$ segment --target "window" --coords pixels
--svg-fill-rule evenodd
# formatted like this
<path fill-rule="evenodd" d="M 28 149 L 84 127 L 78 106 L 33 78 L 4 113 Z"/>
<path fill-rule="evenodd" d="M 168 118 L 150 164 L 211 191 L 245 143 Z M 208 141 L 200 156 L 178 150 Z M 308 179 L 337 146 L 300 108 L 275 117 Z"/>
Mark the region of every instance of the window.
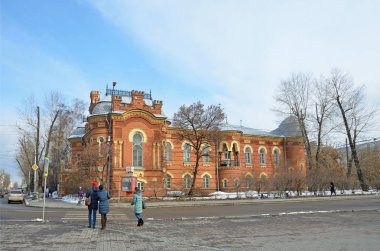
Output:
<path fill-rule="evenodd" d="M 186 163 L 190 162 L 191 150 L 190 144 L 186 143 L 184 146 L 184 162 Z"/>
<path fill-rule="evenodd" d="M 202 152 L 202 159 L 203 163 L 207 163 L 208 164 L 210 160 L 209 151 L 210 153 L 210 146 L 206 145 L 204 147 L 203 145 Z"/>
<path fill-rule="evenodd" d="M 133 137 L 133 166 L 142 167 L 142 153 L 143 155 L 142 139 L 143 139 L 141 134 L 140 133 L 136 133 Z"/>
<path fill-rule="evenodd" d="M 235 179 L 234 182 L 234 187 L 237 188 L 240 186 L 239 180 L 237 179 Z"/>
<path fill-rule="evenodd" d="M 210 176 L 206 174 L 206 175 L 203 176 L 203 188 L 209 188 L 210 186 Z"/>
<path fill-rule="evenodd" d="M 184 186 L 186 189 L 190 189 L 191 187 L 191 176 L 188 174 L 187 173 L 184 177 Z"/>
<path fill-rule="evenodd" d="M 76 153 L 76 161 L 80 161 L 81 159 L 81 154 L 80 153 Z"/>
<path fill-rule="evenodd" d="M 226 151 L 224 152 L 225 158 L 225 164 L 226 166 L 230 166 L 231 165 L 230 161 L 231 157 L 230 158 L 231 152 L 230 151 Z"/>
<path fill-rule="evenodd" d="M 246 164 L 251 164 L 251 150 L 248 146 L 245 150 L 245 158 Z"/>
<path fill-rule="evenodd" d="M 164 185 L 166 189 L 171 189 L 171 187 L 172 179 L 170 175 L 166 175 L 166 177 Z"/>
<path fill-rule="evenodd" d="M 98 139 L 99 149 L 99 156 L 102 157 L 103 155 L 104 142 L 106 141 L 104 139 L 101 135 Z"/>
<path fill-rule="evenodd" d="M 223 188 L 227 188 L 228 184 L 228 181 L 227 180 L 223 180 Z"/>
<path fill-rule="evenodd" d="M 265 150 L 266 149 L 262 148 L 260 150 L 260 165 L 265 165 L 266 164 L 265 161 Z"/>
<path fill-rule="evenodd" d="M 171 162 L 171 144 L 167 142 L 166 145 L 166 160 L 167 162 Z"/>
<path fill-rule="evenodd" d="M 249 175 L 247 175 L 245 179 L 246 183 L 246 187 L 249 188 L 253 188 L 253 177 Z"/>
<path fill-rule="evenodd" d="M 141 190 L 139 191 L 144 191 L 144 183 L 145 182 L 137 181 L 137 187 Z"/>
<path fill-rule="evenodd" d="M 278 166 L 280 162 L 279 155 L 279 151 L 280 150 L 276 149 L 274 151 L 274 162 L 275 166 Z"/>

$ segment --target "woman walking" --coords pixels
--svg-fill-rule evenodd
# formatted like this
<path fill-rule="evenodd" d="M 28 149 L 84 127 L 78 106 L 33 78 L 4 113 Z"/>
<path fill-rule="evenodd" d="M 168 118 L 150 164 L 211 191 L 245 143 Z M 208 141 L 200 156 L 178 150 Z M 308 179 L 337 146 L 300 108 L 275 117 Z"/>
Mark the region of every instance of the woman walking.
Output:
<path fill-rule="evenodd" d="M 99 203 L 99 212 L 101 215 L 101 230 L 105 229 L 106 228 L 107 218 L 107 214 L 109 211 L 109 204 L 108 200 L 111 198 L 107 191 L 106 192 L 103 188 L 103 185 L 101 185 L 100 184 L 98 193 Z"/>
<path fill-rule="evenodd" d="M 141 216 L 144 207 L 143 206 L 143 200 L 140 189 L 137 187 L 135 187 L 135 192 L 132 200 L 131 205 L 134 205 L 134 212 L 136 217 L 138 221 L 137 227 L 138 226 L 143 226 L 144 222 Z"/>
<path fill-rule="evenodd" d="M 88 206 L 88 221 L 89 225 L 88 228 L 95 228 L 96 222 L 96 213 L 98 209 L 98 193 L 97 182 L 95 181 L 92 182 L 92 187 L 86 194 L 86 198 L 88 198 L 90 199 L 90 203 Z"/>

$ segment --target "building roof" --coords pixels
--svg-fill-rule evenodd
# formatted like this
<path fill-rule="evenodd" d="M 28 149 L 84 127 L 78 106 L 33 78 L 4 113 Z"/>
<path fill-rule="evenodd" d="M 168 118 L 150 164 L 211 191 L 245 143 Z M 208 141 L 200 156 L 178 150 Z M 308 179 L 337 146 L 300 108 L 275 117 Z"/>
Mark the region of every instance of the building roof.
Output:
<path fill-rule="evenodd" d="M 111 97 L 109 96 L 105 96 L 107 97 L 103 100 L 97 103 L 93 109 L 91 114 L 89 115 L 95 115 L 106 114 L 110 112 L 111 108 Z M 153 104 L 152 100 L 148 99 L 144 99 L 144 103 L 148 106 L 153 108 Z M 127 97 L 122 97 L 122 103 L 130 104 L 131 102 L 131 98 Z M 119 111 L 115 110 L 112 112 L 116 113 L 120 112 L 123 113 L 126 111 Z"/>
<path fill-rule="evenodd" d="M 68 139 L 78 138 L 82 138 L 85 134 L 85 128 L 83 127 L 78 127 L 76 128 L 75 128 L 71 134 Z"/>
<path fill-rule="evenodd" d="M 301 132 L 297 118 L 294 116 L 289 116 L 281 122 L 278 128 L 270 132 L 272 134 L 274 134 L 278 136 L 289 137 L 298 137 L 302 136 L 302 132 Z"/>
<path fill-rule="evenodd" d="M 233 125 L 226 123 L 221 125 L 221 131 L 239 131 L 243 133 L 243 134 L 259 136 L 273 136 L 278 137 L 278 135 L 268 132 L 257 129 L 247 127 L 243 126 Z"/>

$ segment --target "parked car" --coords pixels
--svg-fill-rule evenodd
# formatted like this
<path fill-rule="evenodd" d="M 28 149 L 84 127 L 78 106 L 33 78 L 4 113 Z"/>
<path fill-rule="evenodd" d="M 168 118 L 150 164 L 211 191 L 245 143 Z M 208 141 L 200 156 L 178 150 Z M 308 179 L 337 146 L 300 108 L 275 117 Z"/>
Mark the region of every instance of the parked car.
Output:
<path fill-rule="evenodd" d="M 11 190 L 8 194 L 8 204 L 10 204 L 12 202 L 19 202 L 23 203 L 24 201 L 24 196 L 21 189 L 16 189 L 18 190 Z"/>

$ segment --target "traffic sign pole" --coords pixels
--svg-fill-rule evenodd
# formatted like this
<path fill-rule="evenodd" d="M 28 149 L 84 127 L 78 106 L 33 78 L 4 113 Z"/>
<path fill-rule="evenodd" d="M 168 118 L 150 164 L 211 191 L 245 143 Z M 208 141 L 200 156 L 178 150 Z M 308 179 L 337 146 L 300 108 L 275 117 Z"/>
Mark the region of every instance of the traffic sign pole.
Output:
<path fill-rule="evenodd" d="M 45 222 L 44 216 L 45 214 L 45 208 L 46 192 L 46 182 L 48 174 L 49 159 L 46 156 L 44 164 L 44 191 L 43 198 L 44 196 L 43 211 L 43 222 Z"/>

